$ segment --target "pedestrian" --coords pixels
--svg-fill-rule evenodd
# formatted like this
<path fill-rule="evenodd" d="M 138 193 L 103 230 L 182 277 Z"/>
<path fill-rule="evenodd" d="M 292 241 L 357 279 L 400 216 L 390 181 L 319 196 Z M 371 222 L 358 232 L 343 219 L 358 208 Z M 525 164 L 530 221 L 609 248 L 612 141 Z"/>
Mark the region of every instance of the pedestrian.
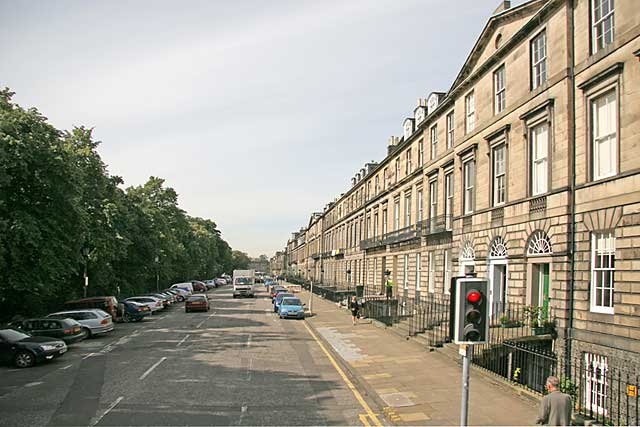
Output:
<path fill-rule="evenodd" d="M 357 297 L 353 295 L 349 305 L 352 315 L 352 319 L 353 325 L 355 325 L 359 316 L 359 312 L 360 306 L 358 302 Z"/>
<path fill-rule="evenodd" d="M 389 277 L 386 281 L 385 285 L 386 289 L 386 297 L 388 298 L 392 298 L 393 294 L 393 288 L 394 284 L 392 280 Z"/>
<path fill-rule="evenodd" d="M 542 399 L 537 423 L 550 426 L 570 426 L 572 411 L 572 404 L 571 397 L 567 394 L 560 392 L 559 387 L 559 379 L 555 376 L 548 376 L 546 383 L 546 388 L 548 392 Z"/>

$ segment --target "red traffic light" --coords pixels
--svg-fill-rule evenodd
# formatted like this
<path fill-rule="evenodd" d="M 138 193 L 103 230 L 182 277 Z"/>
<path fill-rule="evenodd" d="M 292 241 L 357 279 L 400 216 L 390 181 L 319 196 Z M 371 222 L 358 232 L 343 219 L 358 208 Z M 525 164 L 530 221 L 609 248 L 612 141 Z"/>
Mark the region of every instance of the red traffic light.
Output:
<path fill-rule="evenodd" d="M 481 295 L 479 291 L 473 290 L 467 294 L 467 301 L 474 304 L 481 300 Z"/>

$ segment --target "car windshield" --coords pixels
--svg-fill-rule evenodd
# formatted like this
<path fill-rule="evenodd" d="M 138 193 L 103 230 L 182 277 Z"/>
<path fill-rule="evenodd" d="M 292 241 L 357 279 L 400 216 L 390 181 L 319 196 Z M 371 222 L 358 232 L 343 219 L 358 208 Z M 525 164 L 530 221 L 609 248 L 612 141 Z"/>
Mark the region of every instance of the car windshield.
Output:
<path fill-rule="evenodd" d="M 13 329 L 5 329 L 0 331 L 0 337 L 7 341 L 13 342 L 21 340 L 30 337 L 30 335 Z"/>
<path fill-rule="evenodd" d="M 193 296 L 188 299 L 189 302 L 197 302 L 204 301 L 205 299 L 204 297 L 200 296 Z"/>
<path fill-rule="evenodd" d="M 236 279 L 236 284 L 251 284 L 252 279 L 247 277 L 240 277 Z"/>
<path fill-rule="evenodd" d="M 300 306 L 302 305 L 301 301 L 297 298 L 284 298 L 282 302 L 282 305 L 293 306 Z"/>

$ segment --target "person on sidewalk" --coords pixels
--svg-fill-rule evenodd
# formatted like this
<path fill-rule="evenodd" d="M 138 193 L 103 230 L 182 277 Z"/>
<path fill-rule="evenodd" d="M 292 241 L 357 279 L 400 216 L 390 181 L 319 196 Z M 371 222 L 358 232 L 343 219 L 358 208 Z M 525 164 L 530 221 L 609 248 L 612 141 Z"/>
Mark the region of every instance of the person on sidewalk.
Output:
<path fill-rule="evenodd" d="M 385 286 L 386 284 L 386 297 L 388 298 L 392 298 L 393 294 L 393 288 L 394 284 L 392 280 L 389 277 L 386 281 Z"/>
<path fill-rule="evenodd" d="M 571 397 L 564 393 L 560 392 L 559 387 L 559 379 L 555 376 L 548 376 L 546 383 L 546 387 L 548 394 L 543 397 L 538 418 L 537 423 L 550 426 L 569 426 L 571 421 L 572 407 Z"/>
<path fill-rule="evenodd" d="M 349 304 L 349 307 L 351 311 L 352 315 L 352 319 L 353 325 L 355 325 L 359 316 L 359 312 L 360 306 L 358 302 L 357 298 L 354 294 Z"/>

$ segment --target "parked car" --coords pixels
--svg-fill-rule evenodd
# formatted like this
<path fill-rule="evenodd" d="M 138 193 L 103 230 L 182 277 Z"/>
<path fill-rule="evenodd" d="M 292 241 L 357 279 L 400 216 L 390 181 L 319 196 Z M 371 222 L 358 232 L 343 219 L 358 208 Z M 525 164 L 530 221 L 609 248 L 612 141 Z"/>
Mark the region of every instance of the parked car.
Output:
<path fill-rule="evenodd" d="M 194 280 L 194 281 L 191 282 L 194 290 L 194 292 L 205 292 L 207 291 L 207 287 L 205 283 L 203 282 Z"/>
<path fill-rule="evenodd" d="M 118 319 L 124 322 L 129 322 L 133 321 L 137 322 L 142 320 L 145 317 L 151 315 L 151 311 L 149 307 L 143 304 L 133 301 L 120 301 L 118 308 Z"/>
<path fill-rule="evenodd" d="M 215 280 L 211 279 L 209 280 L 205 280 L 204 282 L 207 288 L 207 290 L 210 290 L 216 288 L 217 286 L 215 282 Z"/>
<path fill-rule="evenodd" d="M 190 294 L 188 290 L 181 288 L 175 288 L 171 289 L 168 289 L 164 291 L 172 293 L 176 296 L 176 300 L 179 302 L 183 302 Z"/>
<path fill-rule="evenodd" d="M 274 300 L 274 312 L 278 312 L 281 303 L 283 298 L 288 297 L 296 297 L 292 294 L 287 292 L 281 292 L 276 295 L 276 296 Z"/>
<path fill-rule="evenodd" d="M 108 333 L 114 330 L 114 325 L 112 316 L 108 313 L 99 309 L 87 309 L 83 310 L 63 311 L 50 314 L 46 317 L 57 319 L 71 319 L 75 320 L 82 325 L 82 328 L 89 332 L 89 336 Z"/>
<path fill-rule="evenodd" d="M 114 320 L 117 316 L 118 301 L 115 296 L 102 296 L 100 297 L 84 298 L 82 299 L 65 302 L 64 307 L 67 310 L 90 309 L 100 309 L 110 314 Z"/>
<path fill-rule="evenodd" d="M 67 351 L 67 347 L 64 341 L 48 337 L 36 336 L 32 336 L 24 332 L 12 329 L 0 329 L 0 362 L 5 363 L 11 363 L 20 368 L 30 367 L 45 360 L 49 360 L 62 355 Z"/>
<path fill-rule="evenodd" d="M 90 333 L 82 328 L 81 324 L 75 320 L 68 318 L 57 319 L 43 318 L 36 318 L 32 319 L 26 319 L 11 323 L 10 326 L 18 329 L 31 335 L 40 336 L 63 340 L 67 344 L 78 342 L 88 337 Z"/>
<path fill-rule="evenodd" d="M 282 318 L 294 317 L 298 319 L 303 319 L 305 314 L 304 313 L 304 305 L 299 298 L 295 297 L 285 297 L 280 304 L 279 311 L 279 316 L 282 320 Z"/>
<path fill-rule="evenodd" d="M 287 289 L 283 287 L 278 285 L 279 286 L 272 286 L 270 294 L 271 294 L 272 302 L 272 304 L 276 296 L 279 292 L 286 292 L 287 290 Z"/>
<path fill-rule="evenodd" d="M 148 296 L 138 296 L 136 297 L 131 297 L 124 300 L 127 301 L 132 301 L 140 303 L 146 305 L 151 310 L 152 314 L 164 308 L 163 302 L 159 298 Z"/>
<path fill-rule="evenodd" d="M 194 292 L 194 288 L 192 283 L 190 282 L 184 282 L 182 283 L 178 283 L 171 285 L 170 289 L 179 288 L 187 290 L 190 293 L 188 294 L 193 294 Z"/>
<path fill-rule="evenodd" d="M 185 304 L 185 312 L 190 313 L 188 312 L 195 311 L 209 311 L 210 307 L 209 301 L 207 296 L 202 294 L 194 294 L 188 298 Z"/>
<path fill-rule="evenodd" d="M 159 299 L 162 303 L 164 308 L 165 308 L 171 305 L 171 300 L 168 296 L 156 293 L 150 293 L 142 296 L 153 297 Z"/>
<path fill-rule="evenodd" d="M 227 285 L 228 283 L 226 279 L 221 277 L 222 278 L 217 278 L 216 277 L 215 282 L 218 287 Z"/>

